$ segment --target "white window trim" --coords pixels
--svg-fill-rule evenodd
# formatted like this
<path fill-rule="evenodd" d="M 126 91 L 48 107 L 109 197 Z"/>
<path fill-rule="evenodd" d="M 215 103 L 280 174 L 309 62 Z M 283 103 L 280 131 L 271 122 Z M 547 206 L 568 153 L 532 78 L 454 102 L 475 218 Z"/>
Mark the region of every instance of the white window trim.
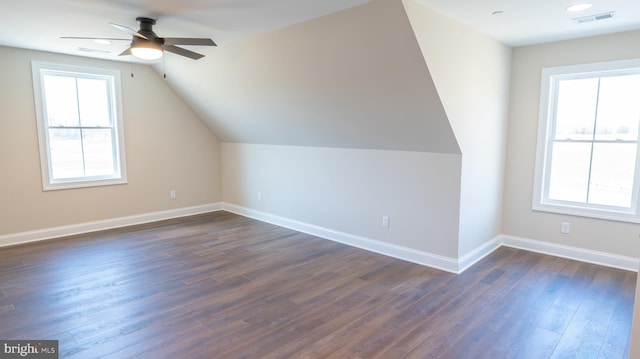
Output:
<path fill-rule="evenodd" d="M 588 78 L 600 73 L 610 74 L 616 72 L 622 74 L 630 72 L 629 70 L 640 70 L 640 59 L 627 60 L 546 68 L 542 68 L 541 89 L 536 158 L 532 206 L 532 210 L 547 212 L 626 222 L 640 223 L 640 199 L 638 195 L 640 191 L 640 163 L 636 163 L 636 172 L 634 178 L 634 191 L 631 208 L 627 209 L 616 207 L 589 205 L 580 206 L 570 202 L 547 200 L 545 193 L 548 189 L 548 178 L 546 174 L 550 169 L 549 156 L 547 152 L 551 138 L 550 134 L 554 133 L 552 126 L 556 122 L 550 123 L 549 120 L 555 111 L 554 103 L 550 103 L 555 87 L 554 82 L 565 77 L 575 78 L 576 74 L 581 74 Z M 640 162 L 640 144 L 636 157 Z"/>
<path fill-rule="evenodd" d="M 124 132 L 123 119 L 120 72 L 116 70 L 102 69 L 32 61 L 32 76 L 35 100 L 35 107 L 41 168 L 42 182 L 44 191 L 78 188 L 101 186 L 123 184 L 127 183 L 127 177 L 125 157 Z M 44 109 L 45 104 L 44 99 L 43 70 L 50 70 L 60 72 L 66 72 L 70 74 L 86 74 L 111 77 L 113 80 L 111 88 L 112 104 L 113 108 L 115 132 L 117 134 L 115 159 L 120 172 L 116 177 L 86 177 L 79 179 L 56 181 L 52 181 L 48 134 Z"/>

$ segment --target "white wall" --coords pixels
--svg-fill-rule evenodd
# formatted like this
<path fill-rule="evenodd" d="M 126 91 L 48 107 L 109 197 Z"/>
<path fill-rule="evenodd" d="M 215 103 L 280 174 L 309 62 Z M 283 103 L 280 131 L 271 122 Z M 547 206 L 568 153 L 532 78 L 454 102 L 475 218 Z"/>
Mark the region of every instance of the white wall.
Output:
<path fill-rule="evenodd" d="M 220 145 L 214 134 L 149 66 L 135 65 L 4 47 L 0 47 L 0 72 L 2 79 L 0 90 L 0 110 L 2 114 L 0 126 L 0 236 L 10 241 L 13 234 L 162 211 L 214 203 L 221 201 L 220 166 Z M 40 172 L 31 64 L 31 60 L 113 69 L 121 72 L 124 123 L 128 184 L 119 185 L 43 192 Z M 172 190 L 177 190 L 178 198 L 171 201 L 168 193 Z M 133 70 L 135 77 L 129 76 Z"/>
<path fill-rule="evenodd" d="M 225 202 L 339 232 L 383 242 L 409 249 L 457 260 L 461 256 L 460 241 L 461 227 L 466 233 L 462 254 L 466 253 L 499 235 L 508 58 L 508 48 L 456 24 L 445 21 L 440 33 L 474 46 L 453 53 L 462 54 L 483 50 L 478 64 L 470 59 L 460 65 L 469 66 L 465 78 L 455 77 L 455 86 L 473 84 L 479 87 L 460 94 L 451 87 L 448 98 L 452 107 L 464 104 L 464 114 L 457 113 L 460 135 L 468 141 L 468 174 L 464 216 L 461 220 L 459 147 L 416 35 L 416 31 L 401 0 L 378 0 L 358 7 L 262 35 L 228 46 L 210 60 L 215 64 L 204 73 L 221 72 L 202 94 L 188 95 L 227 141 L 223 146 L 223 190 Z M 191 77 L 190 86 L 183 86 L 184 78 L 172 81 L 180 90 L 190 94 L 205 86 L 201 80 Z M 391 216 L 391 227 L 383 228 L 380 223 L 383 215 Z M 451 73 L 441 69 L 443 83 L 449 82 Z M 478 133 L 487 134 L 480 140 L 470 139 Z M 262 192 L 263 201 L 257 201 L 257 192 Z M 417 21 L 431 21 L 430 15 Z"/>
<path fill-rule="evenodd" d="M 224 202 L 352 235 L 366 238 L 427 253 L 457 259 L 460 162 L 460 155 L 394 151 L 224 143 L 222 147 L 222 163 Z M 390 216 L 390 226 L 386 228 L 382 226 L 382 216 Z M 258 191 L 263 196 L 258 200 Z"/>
<path fill-rule="evenodd" d="M 531 208 L 539 111 L 541 68 L 547 67 L 636 58 L 640 57 L 640 47 L 638 43 L 640 31 L 515 48 L 513 52 L 511 87 L 511 101 L 507 153 L 507 165 L 505 184 L 504 218 L 503 233 L 508 235 L 624 256 L 637 258 L 640 254 L 640 226 L 636 224 L 593 219 L 533 211 Z M 571 222 L 571 234 L 565 235 L 560 233 L 561 222 Z"/>
<path fill-rule="evenodd" d="M 510 48 L 432 11 L 413 0 L 400 1 L 379 1 L 271 33 L 236 45 L 227 51 L 243 53 L 262 50 L 256 63 L 248 62 L 246 57 L 231 56 L 221 69 L 253 74 L 241 80 L 250 84 L 242 93 L 254 99 L 256 89 L 269 95 L 269 107 L 254 101 L 236 120 L 244 122 L 243 113 L 260 107 L 264 112 L 251 115 L 258 123 L 244 123 L 249 131 L 263 131 L 263 137 L 240 136 L 241 142 L 287 145 L 296 144 L 333 146 L 325 149 L 317 147 L 309 154 L 307 149 L 289 146 L 261 147 L 225 144 L 223 154 L 224 197 L 227 202 L 335 230 L 386 242 L 457 260 L 500 235 L 510 60 Z M 398 183 L 384 190 L 374 166 L 339 165 L 341 175 L 336 177 L 335 165 L 357 154 L 355 163 L 386 163 L 385 156 L 392 153 L 405 163 L 409 152 L 389 152 L 408 148 L 422 149 L 421 156 L 438 160 L 409 160 L 413 164 L 390 172 L 404 181 L 414 177 L 422 180 Z M 442 152 L 449 151 L 432 143 L 434 136 L 450 136 L 439 124 L 441 105 L 464 156 L 435 156 L 429 148 Z M 442 197 L 435 197 L 423 178 L 426 174 L 459 187 L 445 205 Z M 235 102 L 238 83 L 224 75 L 217 83 L 226 92 L 213 97 L 208 107 L 213 108 L 218 97 Z M 312 185 L 292 183 L 295 179 L 288 176 L 300 168 L 324 180 Z M 272 191 L 279 192 L 272 203 L 255 201 L 261 183 L 268 180 Z M 386 231 L 379 227 L 380 218 L 386 210 L 401 213 L 400 217 L 388 213 L 400 226 Z M 324 44 L 321 50 L 282 47 L 301 37 L 310 43 Z M 379 131 L 392 125 L 422 135 L 424 126 L 430 126 L 430 134 L 415 138 L 392 131 Z M 292 110 L 299 111 L 294 125 L 284 127 L 278 117 L 289 118 Z M 340 147 L 345 134 L 349 135 L 347 147 L 362 147 L 379 149 L 360 152 Z M 280 168 L 281 175 L 255 174 L 256 168 Z M 420 194 L 430 201 L 418 204 L 400 199 Z M 328 209 L 337 206 L 329 195 L 338 192 L 341 211 L 334 214 Z M 450 167 L 462 160 L 462 175 L 452 176 Z M 368 139 L 371 134 L 388 138 L 372 147 Z M 312 138 L 298 130 L 300 124 L 316 131 Z M 285 111 L 275 111 L 281 99 L 287 99 Z M 370 38 L 381 39 L 380 29 L 386 38 L 372 47 Z M 332 104 L 334 93 L 340 94 L 345 100 Z M 381 42 L 387 44 L 378 56 L 375 51 Z M 418 95 L 420 105 L 405 101 Z M 313 94 L 313 103 L 299 96 Z M 454 162 L 446 164 L 439 162 L 444 158 L 453 158 Z M 452 208 L 457 208 L 456 219 L 450 218 Z M 383 201 L 382 192 L 388 192 L 391 198 Z M 243 170 L 227 165 L 238 162 Z M 385 101 L 372 101 L 383 94 Z M 309 155 L 308 164 L 300 153 Z M 394 110 L 402 102 L 403 111 Z M 273 141 L 274 132 L 282 139 Z M 227 124 L 222 119 L 217 126 Z M 346 197 L 349 187 L 353 193 Z M 416 146 L 415 140 L 425 143 Z"/>
<path fill-rule="evenodd" d="M 405 7 L 430 72 L 462 152 L 462 168 L 459 248 L 457 254 L 461 257 L 499 235 L 502 228 L 502 194 L 504 175 L 511 49 L 500 43 L 424 6 L 415 0 L 403 0 Z"/>

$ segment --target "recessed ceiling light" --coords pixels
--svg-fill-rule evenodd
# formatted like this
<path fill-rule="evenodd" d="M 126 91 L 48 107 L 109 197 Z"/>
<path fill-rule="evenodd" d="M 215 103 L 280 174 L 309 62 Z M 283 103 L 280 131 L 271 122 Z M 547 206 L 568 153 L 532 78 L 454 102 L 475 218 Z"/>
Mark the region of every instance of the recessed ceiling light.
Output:
<path fill-rule="evenodd" d="M 592 7 L 592 4 L 588 3 L 579 3 L 581 4 L 576 4 L 566 7 L 565 10 L 569 12 L 575 12 L 582 11 L 588 9 Z"/>
<path fill-rule="evenodd" d="M 107 45 L 111 44 L 111 41 L 104 39 L 94 39 L 93 41 L 96 43 L 100 44 Z"/>

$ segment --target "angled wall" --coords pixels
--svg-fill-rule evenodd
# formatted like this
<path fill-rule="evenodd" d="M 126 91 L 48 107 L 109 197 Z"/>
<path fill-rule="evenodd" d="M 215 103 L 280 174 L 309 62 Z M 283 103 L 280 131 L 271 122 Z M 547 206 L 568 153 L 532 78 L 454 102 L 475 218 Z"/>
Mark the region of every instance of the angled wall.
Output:
<path fill-rule="evenodd" d="M 511 48 L 452 20 L 426 7 L 415 0 L 402 0 L 409 18 L 462 153 L 462 169 L 460 203 L 460 231 L 458 257 L 463 257 L 502 233 L 502 196 L 504 175 L 511 53 Z"/>
<path fill-rule="evenodd" d="M 412 248 L 457 260 L 489 242 L 501 233 L 502 190 L 511 48 L 475 32 L 411 0 L 378 0 L 364 5 L 218 48 L 209 60 L 169 80 L 190 102 L 225 142 L 251 145 L 225 145 L 223 178 L 225 201 L 344 232 Z M 364 178 L 359 191 L 370 194 L 352 197 L 340 194 L 338 201 L 328 201 L 326 195 L 332 191 L 344 194 L 343 184 L 334 180 L 294 191 L 305 198 L 304 203 L 318 210 L 315 216 L 305 215 L 307 208 L 286 196 L 287 190 L 268 199 L 282 203 L 255 202 L 256 193 L 275 185 L 292 185 L 288 176 L 302 166 L 301 158 L 292 152 L 306 152 L 294 146 L 314 146 L 315 168 L 307 170 L 319 176 L 339 178 L 333 170 L 336 161 L 356 156 L 374 161 L 380 152 L 351 152 L 347 149 L 360 149 L 438 154 L 464 154 L 446 161 L 461 162 L 461 173 L 453 174 L 439 160 L 412 159 L 414 165 L 394 173 L 399 178 L 412 178 L 411 187 L 400 180 L 386 190 L 402 199 L 407 193 L 423 193 L 435 174 L 443 175 L 459 187 L 448 198 L 456 204 L 433 201 L 411 204 L 401 201 L 381 201 L 379 174 L 356 166 L 340 166 L 347 176 Z M 379 228 L 380 217 L 388 212 L 405 213 L 397 223 L 404 223 L 406 227 L 393 229 L 401 238 Z M 265 168 L 280 168 L 285 175 L 279 176 L 249 169 Z M 435 208 L 455 217 L 442 221 Z M 355 219 L 350 223 L 333 219 L 332 215 Z M 261 156 L 253 145 L 274 145 L 280 147 L 263 147 Z M 430 237 L 435 228 L 447 235 Z M 251 182 L 250 188 L 234 185 Z M 333 215 L 327 208 L 341 208 Z M 321 156 L 322 147 L 332 147 Z M 275 153 L 272 158 L 263 153 Z"/>
<path fill-rule="evenodd" d="M 324 233 L 358 241 L 365 238 L 370 246 L 402 251 L 454 263 L 458 257 L 460 174 L 461 159 L 458 145 L 402 4 L 401 0 L 379 0 L 341 12 L 278 30 L 224 47 L 204 69 L 206 82 L 194 75 L 169 79 L 208 120 L 211 126 L 223 139 L 223 185 L 224 201 L 248 212 L 254 211 L 324 229 Z M 382 227 L 382 216 L 390 217 L 390 227 Z"/>
<path fill-rule="evenodd" d="M 412 151 L 459 154 L 458 146 L 400 0 L 378 0 L 360 6 L 216 48 L 211 55 L 196 62 L 187 59 L 173 58 L 167 61 L 168 80 L 207 122 L 223 142 Z"/>

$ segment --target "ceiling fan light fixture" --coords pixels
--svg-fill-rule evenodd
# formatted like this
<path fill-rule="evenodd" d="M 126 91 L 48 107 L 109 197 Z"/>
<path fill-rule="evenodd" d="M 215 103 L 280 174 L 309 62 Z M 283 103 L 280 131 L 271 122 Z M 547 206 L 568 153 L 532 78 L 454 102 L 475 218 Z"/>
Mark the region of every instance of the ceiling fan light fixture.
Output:
<path fill-rule="evenodd" d="M 160 59 L 163 55 L 163 50 L 161 46 L 153 42 L 147 41 L 136 41 L 131 47 L 131 54 L 136 57 L 145 60 L 155 60 Z"/>
<path fill-rule="evenodd" d="M 165 51 L 195 60 L 201 59 L 204 55 L 195 52 L 176 45 L 202 46 L 217 46 L 215 42 L 209 38 L 194 38 L 172 37 L 165 38 L 157 36 L 152 28 L 156 23 L 155 19 L 144 17 L 140 17 L 136 18 L 140 25 L 140 29 L 137 31 L 126 26 L 110 23 L 114 27 L 132 36 L 130 46 L 120 53 L 118 56 L 132 56 L 144 60 L 152 61 L 157 60 L 163 57 Z M 126 40 L 128 39 L 112 38 L 70 37 L 60 37 L 68 39 L 77 39 L 92 40 L 97 43 L 106 45 L 111 43 L 110 40 Z"/>

